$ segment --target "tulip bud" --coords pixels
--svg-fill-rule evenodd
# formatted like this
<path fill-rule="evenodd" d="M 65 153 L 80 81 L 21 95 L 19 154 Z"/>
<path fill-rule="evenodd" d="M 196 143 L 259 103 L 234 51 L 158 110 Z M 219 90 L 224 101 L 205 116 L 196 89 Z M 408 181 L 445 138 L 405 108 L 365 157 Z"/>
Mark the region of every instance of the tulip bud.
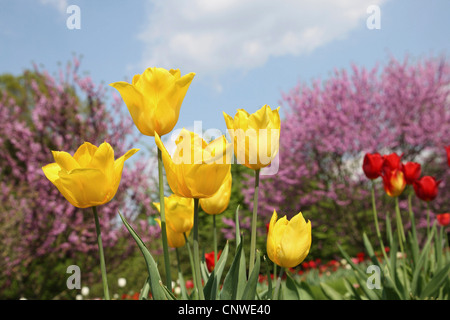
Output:
<path fill-rule="evenodd" d="M 227 128 L 233 143 L 235 154 L 238 162 L 254 170 L 258 170 L 269 165 L 279 151 L 280 127 L 280 118 L 278 109 L 272 110 L 269 105 L 265 105 L 254 113 L 250 115 L 245 109 L 238 109 L 234 118 L 225 113 L 224 116 Z"/>
<path fill-rule="evenodd" d="M 368 178 L 372 180 L 377 178 L 381 176 L 381 172 L 384 160 L 382 156 L 380 154 L 376 153 L 373 154 L 367 153 L 364 158 L 363 163 L 363 167 L 362 167 L 364 172 L 367 177 Z"/>
<path fill-rule="evenodd" d="M 289 222 L 285 216 L 278 220 L 276 211 L 274 210 L 268 230 L 267 243 L 267 253 L 269 258 L 278 265 L 285 268 L 292 268 L 300 264 L 305 259 L 309 252 L 311 244 L 311 221 L 306 222 L 302 214 L 300 213 L 296 214 Z"/>
<path fill-rule="evenodd" d="M 450 213 L 444 213 L 440 214 L 437 214 L 436 218 L 441 226 L 445 227 L 446 226 L 450 224 Z"/>
<path fill-rule="evenodd" d="M 58 189 L 65 198 L 74 206 L 80 208 L 85 208 L 102 205 L 110 201 L 115 195 L 118 189 L 121 178 L 124 162 L 140 149 L 130 149 L 126 154 L 115 160 L 114 157 L 114 151 L 109 143 L 104 142 L 98 147 L 86 142 L 80 146 L 73 156 L 66 152 L 58 151 L 52 151 L 55 162 L 47 165 L 42 168 L 45 175 Z"/>
<path fill-rule="evenodd" d="M 406 186 L 406 181 L 404 177 L 403 171 L 399 170 L 400 169 L 397 169 L 393 170 L 385 170 L 385 171 L 382 177 L 383 178 L 383 182 L 384 188 L 387 194 L 392 197 L 396 197 L 400 195 L 404 190 Z"/>
<path fill-rule="evenodd" d="M 402 166 L 401 159 L 403 156 L 403 154 L 399 156 L 395 153 L 391 153 L 391 154 L 384 156 L 383 155 L 384 160 L 383 164 L 382 169 L 383 172 L 388 171 L 392 171 L 398 169 L 402 169 Z"/>
<path fill-rule="evenodd" d="M 439 185 L 441 181 L 436 181 L 434 177 L 428 176 L 424 176 L 419 180 L 415 181 L 413 185 L 417 197 L 424 201 L 431 201 L 436 198 L 436 197 L 438 193 L 438 185 Z"/>
<path fill-rule="evenodd" d="M 191 73 L 181 76 L 180 70 L 169 70 L 154 67 L 146 69 L 142 75 L 138 74 L 133 77 L 131 84 L 126 82 L 120 81 L 109 84 L 118 90 L 127 106 L 131 116 L 136 126 L 143 135 L 153 136 L 157 133 L 160 137 L 170 132 L 177 123 L 182 103 L 189 87 L 196 73 Z"/>
<path fill-rule="evenodd" d="M 408 162 L 403 165 L 403 171 L 406 182 L 406 183 L 411 185 L 417 180 L 420 178 L 421 170 L 421 166 L 419 163 L 413 162 Z"/>

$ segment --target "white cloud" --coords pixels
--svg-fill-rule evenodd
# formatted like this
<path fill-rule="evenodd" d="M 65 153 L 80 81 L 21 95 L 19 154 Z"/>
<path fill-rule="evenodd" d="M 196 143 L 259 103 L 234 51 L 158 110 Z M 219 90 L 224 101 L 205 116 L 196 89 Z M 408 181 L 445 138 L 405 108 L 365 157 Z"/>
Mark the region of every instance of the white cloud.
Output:
<path fill-rule="evenodd" d="M 68 6 L 68 1 L 66 0 L 39 0 L 42 5 L 48 5 L 55 8 L 56 9 L 61 13 L 65 14 Z"/>
<path fill-rule="evenodd" d="M 343 39 L 355 28 L 366 28 L 367 10 L 368 5 L 381 5 L 385 0 L 267 0 L 191 0 L 187 1 L 171 0 L 161 1 L 149 0 L 151 8 L 146 26 L 139 36 L 145 46 L 141 67 L 158 66 L 169 68 L 181 68 L 183 73 L 193 71 L 207 75 L 219 75 L 230 70 L 241 70 L 246 71 L 262 66 L 272 57 L 308 54 L 334 40 Z"/>

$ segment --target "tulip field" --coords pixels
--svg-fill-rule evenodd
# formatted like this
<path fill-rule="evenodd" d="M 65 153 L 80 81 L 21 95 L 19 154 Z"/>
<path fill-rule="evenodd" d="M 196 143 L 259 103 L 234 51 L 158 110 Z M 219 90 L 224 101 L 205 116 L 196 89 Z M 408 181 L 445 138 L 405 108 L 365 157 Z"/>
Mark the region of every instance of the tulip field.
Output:
<path fill-rule="evenodd" d="M 381 70 L 368 70 L 354 66 L 352 75 L 339 71 L 324 82 L 298 86 L 283 95 L 281 106 L 260 105 L 256 110 L 236 109 L 236 114 L 218 113 L 227 129 L 227 134 L 211 139 L 183 128 L 175 138 L 175 150 L 168 149 L 167 142 L 177 124 L 191 84 L 199 75 L 178 70 L 150 67 L 133 76 L 130 83 L 122 81 L 112 83 L 105 89 L 78 75 L 79 61 L 75 59 L 61 83 L 36 67 L 19 78 L 0 78 L 0 161 L 1 165 L 0 234 L 4 240 L 0 286 L 0 299 L 200 300 L 450 300 L 450 251 L 449 247 L 450 197 L 450 65 L 434 57 L 414 64 L 392 60 Z M 143 139 L 156 153 L 135 146 Z M 106 103 L 108 96 L 114 98 L 111 106 Z M 33 101 L 33 108 L 27 108 L 29 99 Z"/>

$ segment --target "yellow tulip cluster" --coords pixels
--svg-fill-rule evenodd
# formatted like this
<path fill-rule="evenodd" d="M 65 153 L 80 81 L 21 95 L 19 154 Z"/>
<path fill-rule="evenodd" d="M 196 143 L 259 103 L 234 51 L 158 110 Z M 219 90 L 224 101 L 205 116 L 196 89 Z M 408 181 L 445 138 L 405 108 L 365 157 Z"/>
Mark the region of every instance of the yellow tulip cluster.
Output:
<path fill-rule="evenodd" d="M 254 258 L 255 248 L 257 205 L 260 169 L 268 167 L 279 151 L 280 123 L 279 108 L 272 110 L 267 104 L 253 114 L 239 108 L 234 118 L 224 113 L 225 122 L 231 138 L 230 144 L 224 135 L 208 143 L 195 133 L 183 129 L 176 140 L 176 148 L 174 154 L 170 155 L 160 137 L 171 132 L 177 123 L 182 103 L 195 74 L 191 73 L 181 76 L 180 70 L 168 70 L 161 68 L 147 68 L 143 74 L 134 76 L 131 83 L 120 81 L 111 84 L 121 95 L 136 126 L 143 135 L 154 136 L 158 151 L 158 158 L 160 182 L 160 203 L 153 203 L 160 213 L 161 217 L 158 221 L 162 230 L 162 235 L 167 277 L 170 277 L 167 246 L 178 248 L 185 245 L 185 241 L 194 227 L 194 252 L 198 254 L 196 220 L 199 205 L 207 213 L 214 216 L 225 211 L 229 205 L 232 184 L 231 165 L 234 153 L 238 162 L 255 171 L 255 194 L 253 211 L 250 266 L 251 271 Z M 55 162 L 42 167 L 46 176 L 69 202 L 79 208 L 93 207 L 97 224 L 96 207 L 112 200 L 118 188 L 125 161 L 139 150 L 133 149 L 114 161 L 114 151 L 106 141 L 98 147 L 86 142 L 72 156 L 66 152 L 52 151 Z M 288 268 L 300 264 L 307 255 L 311 244 L 311 224 L 299 213 L 289 221 L 284 217 L 277 221 L 277 213 L 274 211 L 270 224 L 267 242 L 267 252 L 270 259 L 279 266 Z M 162 186 L 162 163 L 165 170 L 168 183 L 173 194 L 165 198 Z M 102 274 L 105 286 L 106 271 L 102 265 Z M 101 243 L 99 238 L 100 255 L 102 255 Z M 199 290 L 200 297 L 203 290 Z"/>

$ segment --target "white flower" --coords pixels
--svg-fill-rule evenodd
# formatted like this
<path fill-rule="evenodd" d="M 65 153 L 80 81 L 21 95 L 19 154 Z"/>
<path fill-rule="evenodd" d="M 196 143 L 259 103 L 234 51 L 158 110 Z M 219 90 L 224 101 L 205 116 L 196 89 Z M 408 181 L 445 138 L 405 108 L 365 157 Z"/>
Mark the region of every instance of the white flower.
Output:
<path fill-rule="evenodd" d="M 118 281 L 118 286 L 121 287 L 125 287 L 126 285 L 126 279 L 124 278 L 119 278 Z"/>
<path fill-rule="evenodd" d="M 84 296 L 88 296 L 90 291 L 88 287 L 84 286 L 86 287 L 82 287 L 81 290 L 81 294 Z"/>
<path fill-rule="evenodd" d="M 83 300 L 83 296 L 81 294 L 77 294 L 79 295 L 76 295 L 76 300 Z"/>

